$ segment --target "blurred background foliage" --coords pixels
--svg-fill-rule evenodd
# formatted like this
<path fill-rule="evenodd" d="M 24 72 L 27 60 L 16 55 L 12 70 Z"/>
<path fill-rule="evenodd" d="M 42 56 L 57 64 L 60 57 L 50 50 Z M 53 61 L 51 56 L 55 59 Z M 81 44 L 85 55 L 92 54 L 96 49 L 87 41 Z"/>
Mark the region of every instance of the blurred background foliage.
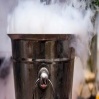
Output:
<path fill-rule="evenodd" d="M 93 5 L 98 6 L 99 6 L 99 0 L 93 0 L 92 3 Z"/>

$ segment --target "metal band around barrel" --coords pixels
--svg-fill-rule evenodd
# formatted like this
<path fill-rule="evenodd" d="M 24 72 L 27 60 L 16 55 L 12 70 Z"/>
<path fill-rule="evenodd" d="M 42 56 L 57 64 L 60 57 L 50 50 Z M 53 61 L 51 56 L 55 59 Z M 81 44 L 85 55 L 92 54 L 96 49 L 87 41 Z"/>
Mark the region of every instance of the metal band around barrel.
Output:
<path fill-rule="evenodd" d="M 21 58 L 17 59 L 13 58 L 11 59 L 15 62 L 27 62 L 31 63 L 38 62 L 45 62 L 49 63 L 58 62 L 65 62 L 71 60 L 68 58 L 62 58 L 50 59 L 38 59 L 26 58 Z"/>

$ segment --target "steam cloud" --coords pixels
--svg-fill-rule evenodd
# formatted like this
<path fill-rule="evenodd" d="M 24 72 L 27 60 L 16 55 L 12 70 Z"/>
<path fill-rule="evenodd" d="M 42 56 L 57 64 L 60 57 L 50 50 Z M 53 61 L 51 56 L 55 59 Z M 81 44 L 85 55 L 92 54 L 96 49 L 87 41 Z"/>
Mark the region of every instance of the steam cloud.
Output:
<path fill-rule="evenodd" d="M 73 0 L 65 1 L 65 3 L 61 1 L 61 2 L 57 0 L 52 0 L 50 5 L 45 5 L 46 2 L 42 3 L 41 3 L 37 0 L 36 1 L 26 0 L 20 0 L 18 5 L 13 12 L 13 13 L 10 14 L 8 18 L 8 33 L 15 34 L 13 33 L 22 34 L 28 34 L 26 33 L 33 34 L 54 34 L 60 33 L 58 34 L 75 34 L 75 38 L 72 41 L 70 45 L 70 46 L 75 48 L 76 54 L 79 58 L 80 57 L 83 63 L 83 65 L 86 65 L 86 63 L 88 56 L 90 52 L 89 50 L 89 46 L 91 39 L 96 32 L 95 31 L 94 26 L 92 22 L 92 18 L 94 17 L 95 11 L 91 10 L 88 6 L 90 2 L 89 0 L 87 4 L 84 0 L 80 1 L 76 0 Z M 87 6 L 87 10 L 86 8 Z"/>

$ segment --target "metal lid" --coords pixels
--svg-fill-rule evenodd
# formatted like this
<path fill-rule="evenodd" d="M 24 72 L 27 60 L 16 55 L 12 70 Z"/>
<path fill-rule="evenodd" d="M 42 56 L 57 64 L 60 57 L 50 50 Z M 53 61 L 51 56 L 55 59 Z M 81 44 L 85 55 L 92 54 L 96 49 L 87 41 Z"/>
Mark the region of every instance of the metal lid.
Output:
<path fill-rule="evenodd" d="M 23 40 L 21 39 L 26 40 L 38 40 L 42 41 L 47 40 L 68 40 L 71 36 L 71 34 L 8 34 L 9 37 L 13 40 L 19 40 L 17 39 Z"/>

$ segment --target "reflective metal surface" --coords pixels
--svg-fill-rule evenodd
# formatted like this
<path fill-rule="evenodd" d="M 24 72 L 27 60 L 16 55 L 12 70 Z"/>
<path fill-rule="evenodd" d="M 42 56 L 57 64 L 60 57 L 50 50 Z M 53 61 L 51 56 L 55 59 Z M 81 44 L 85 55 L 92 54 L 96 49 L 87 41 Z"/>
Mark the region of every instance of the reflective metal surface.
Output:
<path fill-rule="evenodd" d="M 74 49 L 69 47 L 70 42 L 71 38 L 72 35 L 32 35 L 27 34 L 21 35 L 15 34 L 17 35 L 10 34 L 9 36 L 11 37 L 12 43 L 12 47 L 14 70 L 15 88 L 16 95 L 16 99 L 71 99 L 72 89 L 73 74 L 74 62 L 74 57 L 75 57 L 74 53 Z M 43 68 L 46 68 L 48 72 L 42 72 L 44 73 L 40 76 L 37 75 L 41 72 L 42 67 Z M 46 89 L 39 86 L 43 84 L 43 87 L 47 84 Z M 49 77 L 45 80 L 44 75 L 48 76 Z M 44 81 L 44 83 L 40 83 L 43 81 Z M 43 78 L 43 79 L 40 78 L 44 77 Z"/>

